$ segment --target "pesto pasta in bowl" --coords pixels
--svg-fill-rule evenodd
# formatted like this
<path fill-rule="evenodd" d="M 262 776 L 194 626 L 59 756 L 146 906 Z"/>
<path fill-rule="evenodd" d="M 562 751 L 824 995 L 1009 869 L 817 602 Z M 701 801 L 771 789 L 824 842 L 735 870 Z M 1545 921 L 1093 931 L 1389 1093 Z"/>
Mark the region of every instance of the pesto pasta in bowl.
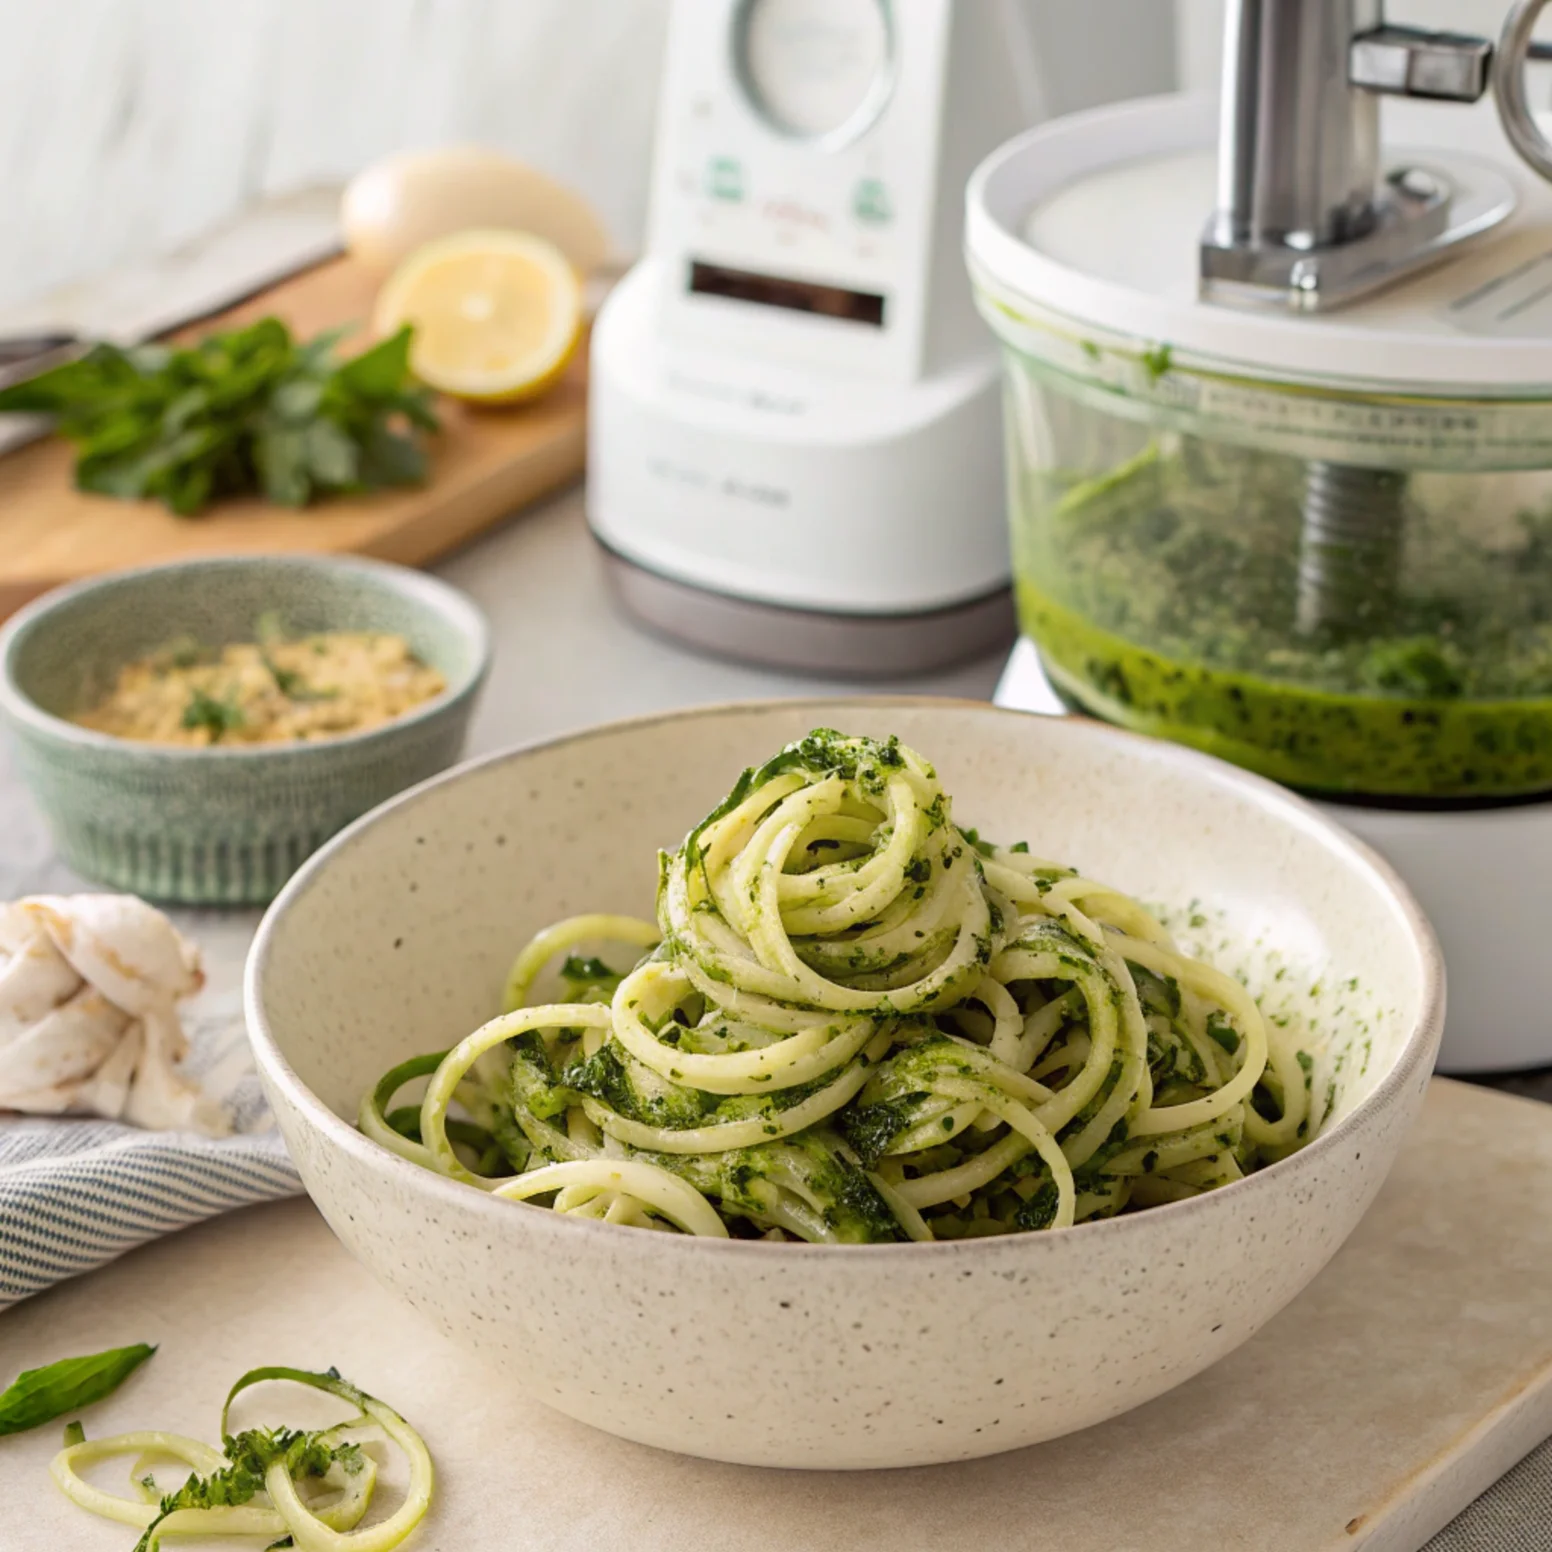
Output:
<path fill-rule="evenodd" d="M 1100 1421 L 1190 1377 L 1266 1323 L 1333 1254 L 1378 1189 L 1427 1081 L 1442 1019 L 1442 972 L 1427 924 L 1386 867 L 1296 799 L 1211 759 L 1102 728 L 953 703 L 879 700 L 729 707 L 627 723 L 499 757 L 430 783 L 363 820 L 307 865 L 268 914 L 249 966 L 249 1014 L 260 1070 L 305 1183 L 345 1244 L 445 1332 L 490 1354 L 494 1374 L 576 1417 L 637 1440 L 717 1458 L 785 1466 L 858 1467 L 954 1460 L 1035 1442 Z"/>

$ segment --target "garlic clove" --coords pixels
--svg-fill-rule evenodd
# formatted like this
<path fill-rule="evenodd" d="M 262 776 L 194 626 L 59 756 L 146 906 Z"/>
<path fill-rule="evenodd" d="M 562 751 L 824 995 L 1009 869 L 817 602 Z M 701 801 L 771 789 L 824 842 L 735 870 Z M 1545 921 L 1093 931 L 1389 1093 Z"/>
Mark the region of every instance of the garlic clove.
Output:
<path fill-rule="evenodd" d="M 97 1069 L 117 1045 L 131 1019 L 94 989 L 84 988 L 62 1006 L 54 1009 L 0 1051 L 0 1106 L 14 1105 L 15 1098 L 35 1090 L 73 1083 Z"/>
<path fill-rule="evenodd" d="M 153 1007 L 193 994 L 204 983 L 196 949 L 177 932 L 161 912 L 133 895 L 84 895 L 73 897 L 35 897 L 20 904 L 44 928 L 63 957 L 86 980 L 127 1013 L 141 1016 Z"/>
<path fill-rule="evenodd" d="M 82 979 L 63 957 L 46 934 L 34 928 L 35 934 L 10 950 L 10 959 L 5 961 L 6 948 L 0 945 L 0 1050 L 80 991 L 83 985 Z"/>
<path fill-rule="evenodd" d="M 117 1046 L 95 1073 L 77 1084 L 73 1109 L 114 1119 L 122 1118 L 127 1105 L 129 1093 L 144 1047 L 144 1026 L 137 1020 L 131 1022 Z"/>
<path fill-rule="evenodd" d="M 122 1114 L 124 1120 L 148 1129 L 165 1130 L 185 1129 L 217 1134 L 230 1130 L 219 1107 L 176 1067 L 177 1056 L 187 1043 L 171 1007 L 149 1010 L 142 1021 L 144 1043 Z"/>

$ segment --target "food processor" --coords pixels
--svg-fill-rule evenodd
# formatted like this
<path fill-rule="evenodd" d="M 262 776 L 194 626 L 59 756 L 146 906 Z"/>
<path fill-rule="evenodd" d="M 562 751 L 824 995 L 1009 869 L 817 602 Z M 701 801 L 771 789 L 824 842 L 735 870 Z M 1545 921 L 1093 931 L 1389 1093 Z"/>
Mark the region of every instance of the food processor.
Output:
<path fill-rule="evenodd" d="M 1552 958 L 1541 945 L 1552 910 L 1552 185 L 1552 147 L 1529 102 L 1531 66 L 1549 53 L 1532 35 L 1547 0 L 1520 0 L 1497 40 L 1409 28 L 1386 19 L 1380 0 L 1234 0 L 1227 12 L 1222 100 L 1177 95 L 1071 116 L 1015 139 L 981 165 L 969 185 L 967 251 L 980 309 L 1003 343 L 1008 495 L 1022 644 L 1000 698 L 1036 709 L 1077 711 L 1215 753 L 1315 797 L 1398 866 L 1440 930 L 1452 985 L 1443 1066 L 1483 1072 L 1552 1063 Z"/>
<path fill-rule="evenodd" d="M 1061 69 L 1064 95 L 1113 100 L 1119 82 L 1170 72 L 1140 55 L 1163 36 L 1155 0 L 1121 0 L 1133 36 L 1089 61 L 1053 57 L 1023 0 L 673 0 L 645 253 L 604 304 L 592 334 L 587 509 L 611 585 L 627 609 L 653 627 L 708 651 L 807 672 L 902 676 L 1004 648 L 1015 635 L 1000 472 L 1000 372 L 996 349 L 977 317 L 959 254 L 960 206 L 967 177 L 987 152 L 1044 115 L 1045 82 Z"/>

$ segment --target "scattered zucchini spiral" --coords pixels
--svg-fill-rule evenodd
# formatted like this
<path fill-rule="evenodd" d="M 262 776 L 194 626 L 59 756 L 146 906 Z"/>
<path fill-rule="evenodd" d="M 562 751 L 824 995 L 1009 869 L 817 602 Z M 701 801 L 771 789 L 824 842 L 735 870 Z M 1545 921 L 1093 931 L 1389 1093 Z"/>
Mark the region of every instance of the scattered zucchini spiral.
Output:
<path fill-rule="evenodd" d="M 435 1476 L 433 1463 L 422 1437 L 393 1409 L 332 1371 L 317 1372 L 274 1366 L 250 1370 L 233 1385 L 220 1414 L 220 1449 L 188 1436 L 155 1429 L 88 1440 L 79 1422 L 67 1425 L 65 1445 L 49 1466 L 54 1482 L 69 1499 L 91 1514 L 143 1531 L 133 1552 L 160 1552 L 164 1538 L 195 1536 L 204 1544 L 217 1537 L 264 1538 L 274 1548 L 295 1546 L 301 1552 L 393 1552 L 409 1538 L 430 1508 Z M 286 1428 L 250 1428 L 234 1433 L 230 1421 L 235 1399 L 256 1385 L 277 1381 L 309 1387 L 346 1402 L 354 1415 L 335 1426 L 311 1432 Z M 357 1437 L 366 1430 L 381 1433 L 404 1455 L 410 1472 L 406 1492 L 393 1513 L 364 1525 L 377 1486 L 378 1466 Z M 114 1459 L 130 1459 L 133 1497 L 110 1492 L 85 1478 L 80 1469 Z M 156 1483 L 155 1469 L 170 1464 L 189 1468 L 181 1487 L 165 1491 Z"/>
<path fill-rule="evenodd" d="M 689 1234 L 834 1242 L 919 1241 L 1052 1228 L 1191 1196 L 1227 1183 L 1303 1144 L 1310 1129 L 1309 1060 L 1268 1024 L 1240 982 L 1181 952 L 1147 909 L 1118 891 L 957 826 L 932 765 L 901 744 L 818 730 L 742 776 L 726 800 L 659 864 L 658 921 L 585 915 L 548 928 L 516 960 L 502 1013 L 452 1049 L 395 1067 L 362 1102 L 360 1129 L 408 1159 L 510 1200 L 544 1202 L 561 1213 Z M 557 958 L 566 1000 L 532 1005 L 531 989 Z M 590 944 L 635 960 L 627 971 L 578 952 Z M 393 1108 L 401 1088 L 428 1077 L 422 1103 Z"/>

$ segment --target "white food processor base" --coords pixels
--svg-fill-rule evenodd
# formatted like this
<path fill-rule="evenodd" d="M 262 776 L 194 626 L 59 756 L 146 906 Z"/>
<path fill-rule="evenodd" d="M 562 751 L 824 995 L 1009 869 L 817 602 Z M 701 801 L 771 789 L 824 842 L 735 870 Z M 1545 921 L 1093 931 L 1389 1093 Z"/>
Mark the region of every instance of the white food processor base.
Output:
<path fill-rule="evenodd" d="M 1405 879 L 1431 920 L 1443 946 L 1448 974 L 1448 1016 L 1438 1063 L 1440 1071 L 1463 1074 L 1505 1072 L 1552 1065 L 1552 950 L 1544 930 L 1552 911 L 1552 802 L 1467 810 L 1413 812 L 1321 801 L 1317 806 L 1384 856 Z M 1014 650 L 993 698 L 1000 705 L 1046 715 L 1066 715 L 1067 709 L 1049 683 L 1033 644 L 1023 637 Z"/>
<path fill-rule="evenodd" d="M 664 336 L 658 324 L 666 282 L 659 260 L 644 260 L 616 287 L 595 322 L 591 346 L 587 511 L 618 598 L 648 625 L 702 649 L 806 672 L 870 675 L 922 673 L 1003 647 L 1014 639 L 1002 473 L 1001 380 L 998 356 L 988 347 L 911 382 L 851 375 Z"/>
<path fill-rule="evenodd" d="M 890 679 L 932 672 L 990 654 L 1013 639 L 1016 629 L 1012 592 L 1004 587 L 966 603 L 933 612 L 892 615 L 854 615 L 787 608 L 728 596 L 662 576 L 619 555 L 600 540 L 607 581 L 616 599 L 636 618 L 659 633 L 713 655 L 820 676 L 842 673 L 852 677 Z"/>

